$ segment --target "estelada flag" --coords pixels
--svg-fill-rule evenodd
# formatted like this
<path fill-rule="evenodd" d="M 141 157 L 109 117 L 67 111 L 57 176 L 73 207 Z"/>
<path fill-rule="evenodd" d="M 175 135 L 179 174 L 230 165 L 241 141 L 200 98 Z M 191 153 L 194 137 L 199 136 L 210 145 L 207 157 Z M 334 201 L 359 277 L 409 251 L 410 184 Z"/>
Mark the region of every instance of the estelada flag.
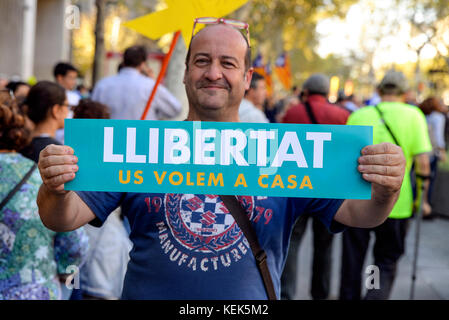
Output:
<path fill-rule="evenodd" d="M 277 76 L 285 89 L 289 91 L 291 88 L 292 79 L 291 78 L 290 63 L 289 58 L 287 52 L 282 52 L 276 60 L 275 65 L 275 71 Z"/>
<path fill-rule="evenodd" d="M 261 54 L 259 52 L 254 60 L 253 65 L 253 67 L 254 71 L 264 77 L 266 85 L 267 90 L 267 94 L 270 98 L 271 96 L 273 91 L 272 86 L 271 68 L 269 63 L 265 65 L 263 62 L 263 58 Z"/>
<path fill-rule="evenodd" d="M 270 63 L 267 63 L 265 66 L 265 79 L 267 92 L 267 96 L 270 97 L 271 97 L 273 93 L 272 78 L 272 73 Z"/>
<path fill-rule="evenodd" d="M 265 77 L 266 74 L 265 69 L 265 65 L 264 65 L 262 56 L 259 52 L 254 60 L 253 65 L 253 67 L 254 71 L 260 74 L 260 75 Z"/>

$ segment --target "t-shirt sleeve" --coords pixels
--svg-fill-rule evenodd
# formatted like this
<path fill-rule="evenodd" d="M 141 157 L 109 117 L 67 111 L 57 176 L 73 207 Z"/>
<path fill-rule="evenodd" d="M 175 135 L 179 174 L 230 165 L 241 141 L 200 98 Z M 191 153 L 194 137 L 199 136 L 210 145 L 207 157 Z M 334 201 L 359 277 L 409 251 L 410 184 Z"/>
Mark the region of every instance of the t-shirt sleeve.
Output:
<path fill-rule="evenodd" d="M 428 131 L 427 123 L 424 115 L 418 108 L 416 111 L 416 115 L 414 118 L 414 124 L 412 128 L 413 135 L 411 141 L 410 149 L 413 156 L 416 155 L 432 151 L 432 147 Z"/>
<path fill-rule="evenodd" d="M 92 211 L 95 215 L 97 217 L 88 224 L 90 224 L 96 227 L 100 227 L 106 220 L 110 213 L 116 209 L 121 203 L 124 197 L 125 193 L 115 192 L 103 192 L 81 191 L 75 191 L 77 194 L 86 204 Z"/>
<path fill-rule="evenodd" d="M 333 233 L 337 233 L 345 230 L 346 226 L 334 220 L 334 217 L 344 200 L 342 199 L 307 199 L 295 198 L 296 205 L 294 206 L 296 211 L 296 215 L 304 214 L 308 214 L 313 217 L 317 218 L 325 225 L 329 232 Z M 301 203 L 305 203 L 302 201 L 306 201 L 307 205 L 303 209 Z"/>

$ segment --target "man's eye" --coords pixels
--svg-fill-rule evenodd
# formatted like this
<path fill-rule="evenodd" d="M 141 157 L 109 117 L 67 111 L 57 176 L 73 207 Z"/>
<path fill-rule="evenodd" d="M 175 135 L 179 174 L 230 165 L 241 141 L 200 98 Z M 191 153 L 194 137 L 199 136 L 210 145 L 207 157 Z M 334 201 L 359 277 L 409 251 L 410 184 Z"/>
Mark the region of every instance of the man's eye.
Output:
<path fill-rule="evenodd" d="M 195 62 L 195 64 L 198 64 L 203 65 L 209 62 L 208 61 L 207 59 L 197 59 Z"/>
<path fill-rule="evenodd" d="M 224 64 L 222 65 L 228 68 L 232 68 L 235 67 L 234 63 L 229 61 L 225 61 L 221 63 Z"/>

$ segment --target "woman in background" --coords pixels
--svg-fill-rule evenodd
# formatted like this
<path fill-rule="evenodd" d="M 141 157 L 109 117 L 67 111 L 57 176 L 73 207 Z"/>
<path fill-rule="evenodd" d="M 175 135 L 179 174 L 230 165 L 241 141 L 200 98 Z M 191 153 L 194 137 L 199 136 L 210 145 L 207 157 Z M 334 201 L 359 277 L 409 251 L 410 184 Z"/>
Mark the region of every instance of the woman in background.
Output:
<path fill-rule="evenodd" d="M 37 299 L 42 300 L 62 298 L 60 276 L 65 275 L 69 266 L 80 266 L 86 253 L 88 240 L 83 230 L 78 230 L 68 233 L 56 233 L 46 228 L 42 223 L 39 216 L 36 201 L 37 194 L 42 181 L 34 162 L 16 152 L 29 143 L 31 136 L 30 123 L 24 114 L 20 111 L 14 98 L 10 95 L 8 90 L 1 90 L 0 95 L 0 199 L 2 203 L 0 207 L 0 300 L 23 299 Z"/>
<path fill-rule="evenodd" d="M 60 145 L 62 143 L 55 139 L 56 130 L 64 128 L 64 120 L 69 111 L 68 103 L 65 90 L 59 85 L 55 83 L 47 81 L 41 81 L 32 87 L 24 103 L 26 108 L 28 117 L 33 121 L 35 127 L 32 133 L 32 139 L 30 144 L 20 151 L 23 155 L 37 163 L 39 159 L 39 155 L 40 151 L 50 144 Z"/>

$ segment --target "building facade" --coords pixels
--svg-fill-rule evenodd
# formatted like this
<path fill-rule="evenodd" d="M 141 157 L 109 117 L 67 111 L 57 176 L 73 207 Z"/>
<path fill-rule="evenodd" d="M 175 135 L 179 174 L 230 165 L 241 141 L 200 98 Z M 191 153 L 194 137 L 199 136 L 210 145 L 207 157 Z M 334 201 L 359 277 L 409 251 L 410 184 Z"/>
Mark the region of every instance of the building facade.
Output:
<path fill-rule="evenodd" d="M 54 65 L 59 61 L 68 61 L 70 57 L 70 28 L 76 27 L 76 12 L 73 12 L 70 0 L 0 0 L 0 20 L 2 24 L 0 31 L 0 74 L 10 79 L 19 79 L 26 80 L 33 76 L 40 80 L 53 80 L 52 70 Z"/>

